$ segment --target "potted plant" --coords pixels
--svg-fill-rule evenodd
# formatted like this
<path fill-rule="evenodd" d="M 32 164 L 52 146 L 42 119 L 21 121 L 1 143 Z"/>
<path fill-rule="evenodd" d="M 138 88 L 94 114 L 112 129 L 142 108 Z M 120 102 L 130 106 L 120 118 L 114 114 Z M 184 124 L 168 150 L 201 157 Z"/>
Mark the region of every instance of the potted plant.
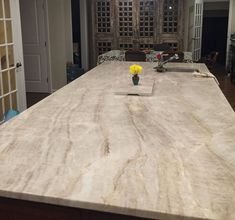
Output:
<path fill-rule="evenodd" d="M 142 68 L 143 70 L 142 66 L 134 64 L 135 65 L 131 65 L 130 68 L 130 74 L 134 75 L 132 77 L 133 86 L 134 85 L 138 85 L 139 83 L 139 78 L 140 80 L 139 75 L 140 74 L 142 73 Z"/>

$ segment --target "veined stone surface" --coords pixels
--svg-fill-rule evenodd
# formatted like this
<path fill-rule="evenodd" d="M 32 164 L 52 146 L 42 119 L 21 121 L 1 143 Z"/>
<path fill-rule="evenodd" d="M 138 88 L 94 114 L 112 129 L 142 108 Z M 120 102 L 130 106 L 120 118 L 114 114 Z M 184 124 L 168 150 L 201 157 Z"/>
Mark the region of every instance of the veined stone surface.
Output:
<path fill-rule="evenodd" d="M 155 84 L 152 96 L 119 96 L 114 94 L 114 89 L 117 82 L 122 82 L 125 78 L 131 82 L 129 71 L 130 62 L 107 62 L 95 68 L 83 76 L 22 113 L 17 117 L 0 127 L 0 196 L 103 211 L 156 219 L 216 219 L 220 220 L 235 219 L 235 114 L 213 78 L 194 78 L 191 73 L 179 73 L 174 72 L 158 73 L 153 70 L 154 63 L 137 63 L 143 66 L 142 78 L 148 80 L 154 80 Z M 177 64 L 171 63 L 171 67 L 198 68 L 202 73 L 209 70 L 202 64 Z"/>
<path fill-rule="evenodd" d="M 116 84 L 116 86 L 114 86 L 114 93 L 117 95 L 132 95 L 147 96 L 151 96 L 153 92 L 154 82 L 154 80 L 152 79 L 145 79 L 145 76 L 143 80 L 140 75 L 140 81 L 138 85 L 135 86 L 134 87 L 132 82 L 130 82 L 130 79 L 126 77 L 121 81 L 120 79 Z"/>

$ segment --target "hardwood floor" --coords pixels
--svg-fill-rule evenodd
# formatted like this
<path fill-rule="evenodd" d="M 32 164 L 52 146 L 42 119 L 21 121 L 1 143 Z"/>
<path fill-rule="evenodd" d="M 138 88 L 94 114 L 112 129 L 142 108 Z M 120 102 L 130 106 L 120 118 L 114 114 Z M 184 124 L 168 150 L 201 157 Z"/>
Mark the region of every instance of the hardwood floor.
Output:
<path fill-rule="evenodd" d="M 26 95 L 27 104 L 27 108 L 31 107 L 33 105 L 42 100 L 51 94 L 47 93 L 31 93 L 27 92 Z"/>
<path fill-rule="evenodd" d="M 215 66 L 211 71 L 217 78 L 220 84 L 220 87 L 225 96 L 235 112 L 235 83 L 232 83 L 230 77 L 229 77 L 225 68 L 225 67 L 218 64 L 218 65 Z"/>

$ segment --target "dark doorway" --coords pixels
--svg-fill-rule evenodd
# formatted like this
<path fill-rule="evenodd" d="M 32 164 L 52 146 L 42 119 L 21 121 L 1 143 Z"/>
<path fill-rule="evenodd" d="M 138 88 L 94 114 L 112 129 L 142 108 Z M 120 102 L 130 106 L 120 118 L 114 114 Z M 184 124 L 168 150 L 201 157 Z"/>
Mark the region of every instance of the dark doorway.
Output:
<path fill-rule="evenodd" d="M 72 19 L 73 37 L 73 50 L 74 64 L 77 64 L 80 68 L 81 66 L 81 53 L 80 28 L 80 1 L 78 0 L 71 0 L 72 12 Z"/>
<path fill-rule="evenodd" d="M 229 10 L 224 8 L 225 9 L 217 10 L 204 10 L 203 23 L 202 45 L 202 56 L 206 56 L 208 54 L 213 51 L 215 51 L 219 52 L 219 54 L 217 62 L 225 66 L 226 60 L 227 39 L 228 25 L 228 18 Z M 229 3 L 224 3 L 223 6 L 225 6 L 224 4 L 228 4 Z"/>

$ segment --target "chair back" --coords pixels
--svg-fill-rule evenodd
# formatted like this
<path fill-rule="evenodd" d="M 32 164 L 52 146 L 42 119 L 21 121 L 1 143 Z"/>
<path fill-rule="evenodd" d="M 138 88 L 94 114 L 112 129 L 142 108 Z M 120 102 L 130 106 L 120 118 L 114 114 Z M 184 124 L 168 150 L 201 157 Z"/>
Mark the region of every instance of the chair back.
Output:
<path fill-rule="evenodd" d="M 163 43 L 161 44 L 155 44 L 153 47 L 154 50 L 157 51 L 167 51 L 171 50 L 171 46 L 169 44 Z"/>
<path fill-rule="evenodd" d="M 141 61 L 145 62 L 146 60 L 146 54 L 142 51 L 133 51 L 129 50 L 131 51 L 126 51 L 125 56 L 125 60 L 128 61 Z"/>
<path fill-rule="evenodd" d="M 219 52 L 216 51 L 212 51 L 209 55 L 209 59 L 210 59 L 213 65 L 215 64 L 218 58 Z"/>

